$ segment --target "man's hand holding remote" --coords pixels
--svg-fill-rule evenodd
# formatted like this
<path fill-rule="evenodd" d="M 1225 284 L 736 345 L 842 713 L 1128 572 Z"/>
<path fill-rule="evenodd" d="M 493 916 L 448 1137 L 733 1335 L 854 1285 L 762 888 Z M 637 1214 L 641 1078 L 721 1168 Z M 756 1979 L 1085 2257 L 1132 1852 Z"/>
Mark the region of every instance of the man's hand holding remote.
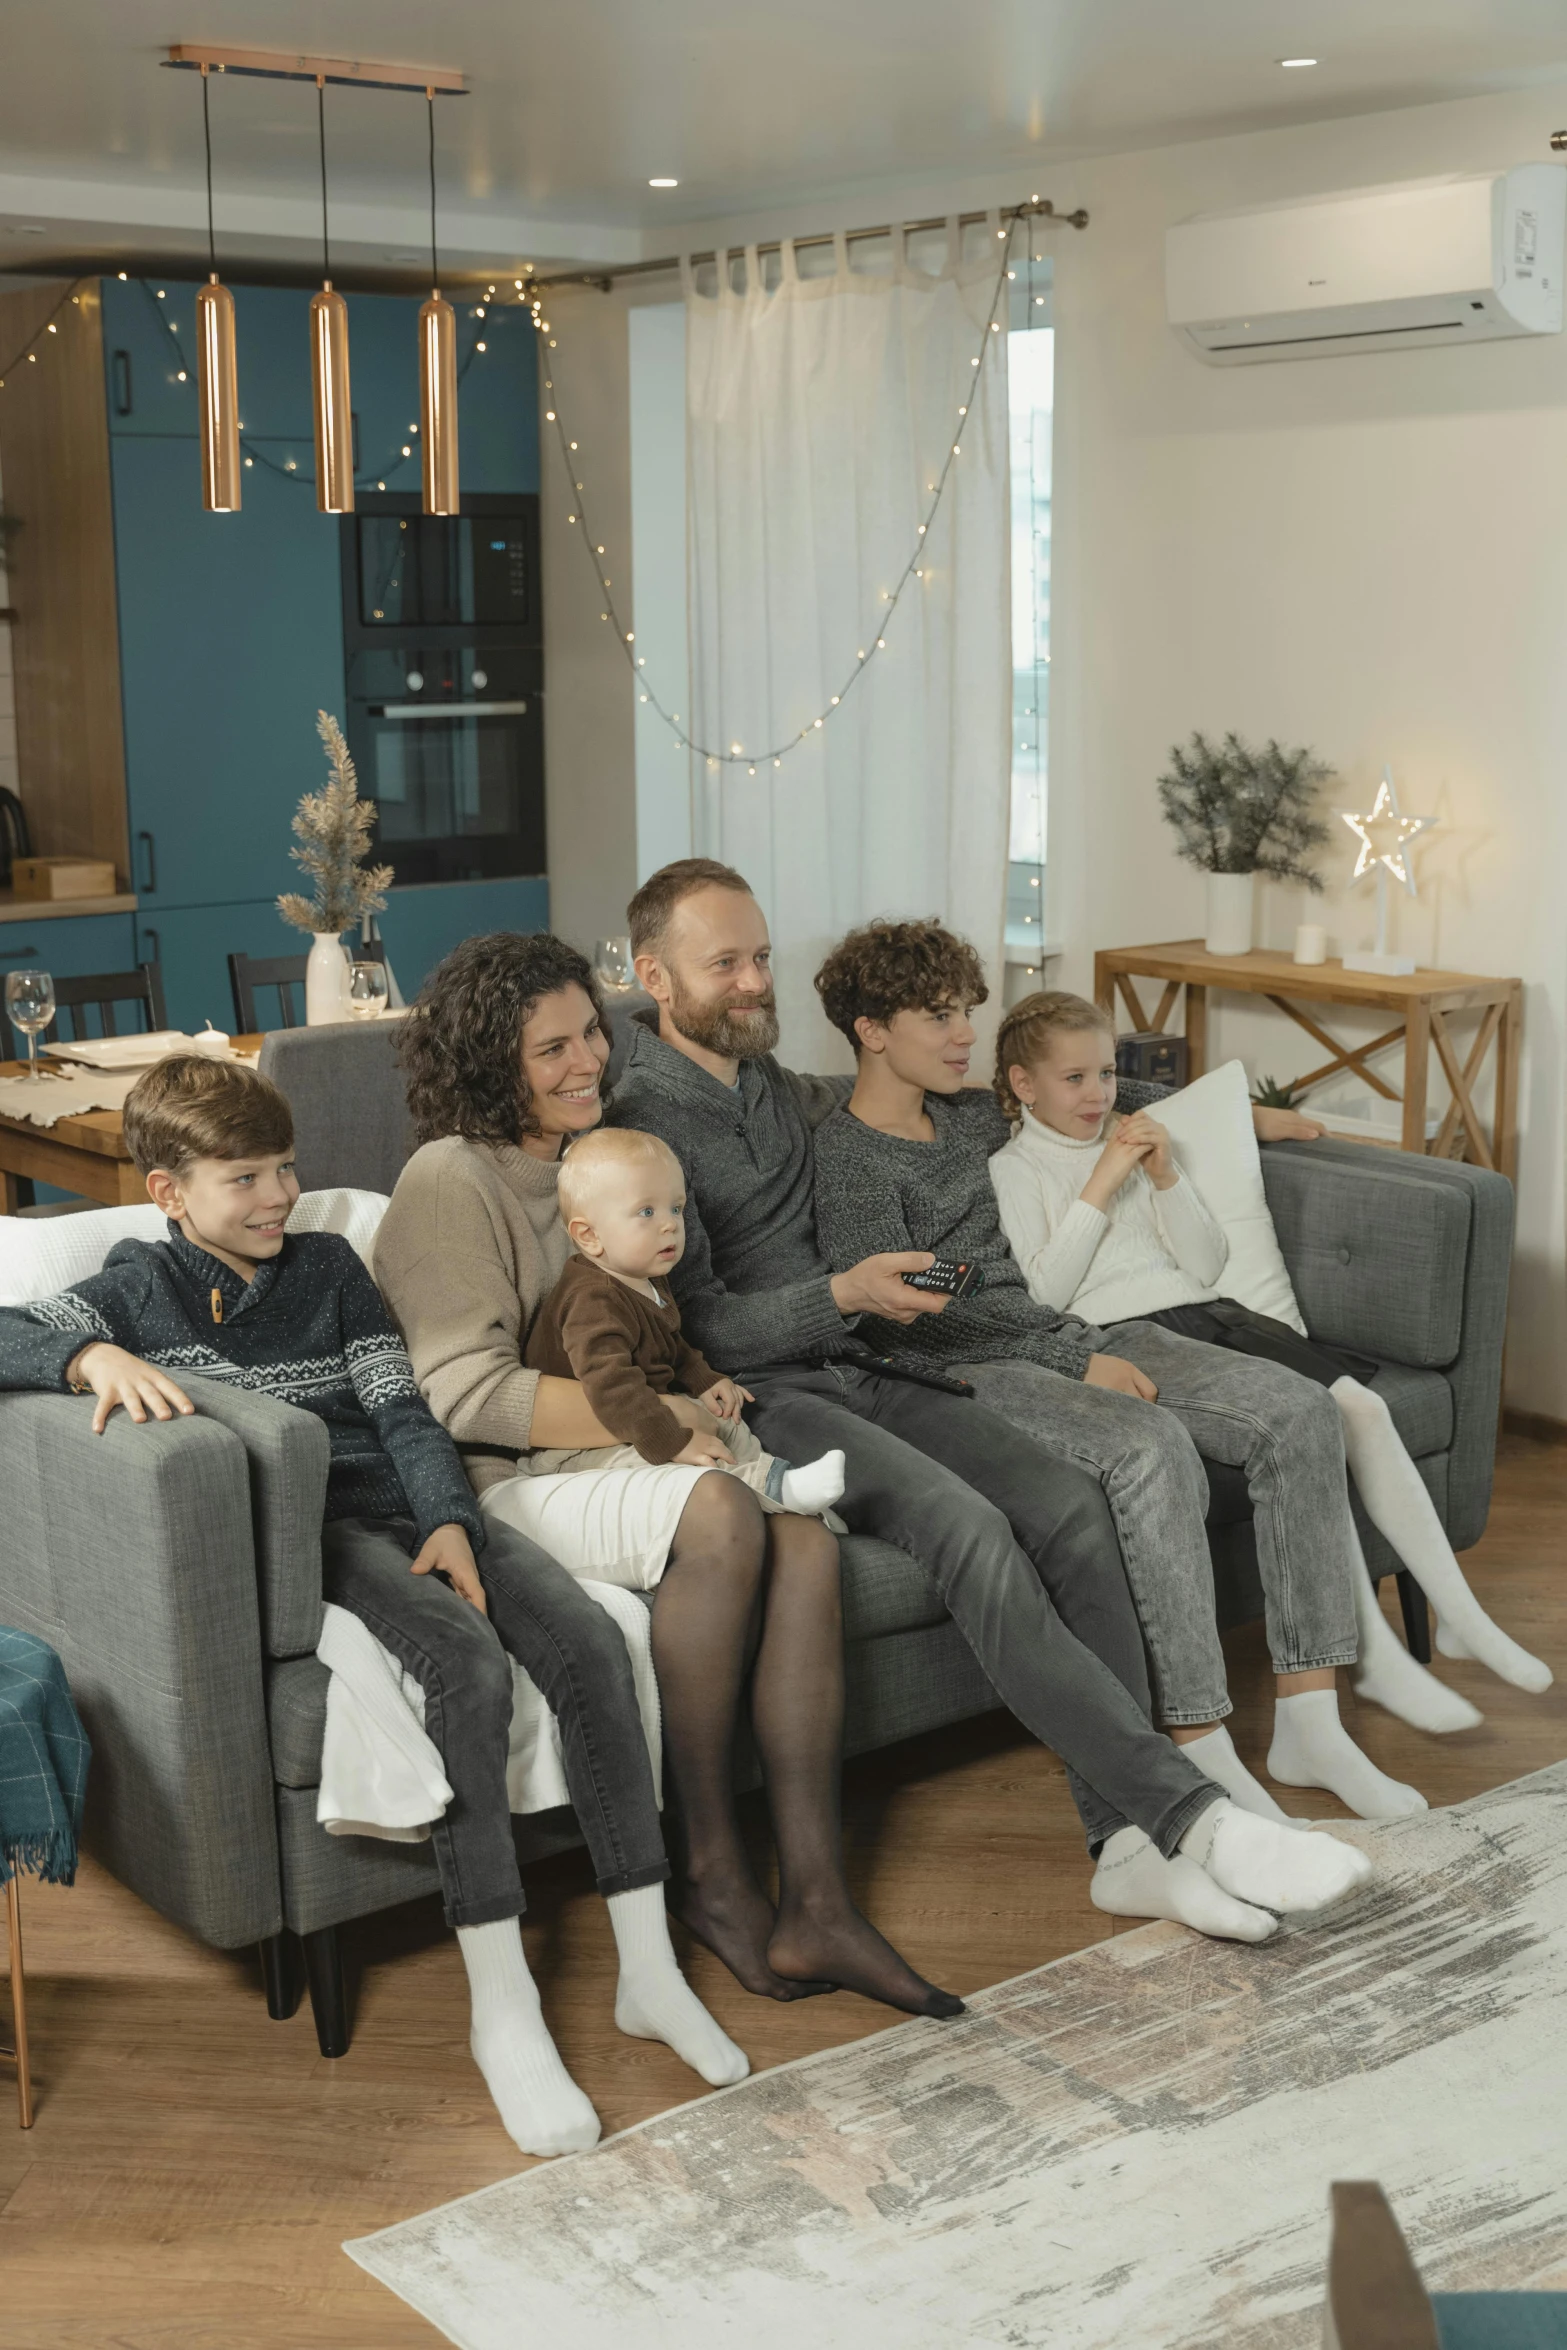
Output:
<path fill-rule="evenodd" d="M 913 1290 L 901 1279 L 905 1273 L 926 1271 L 937 1261 L 929 1251 L 884 1252 L 867 1258 L 845 1272 L 832 1276 L 830 1286 L 839 1309 L 846 1317 L 865 1312 L 901 1324 L 913 1323 L 921 1314 L 943 1312 L 949 1300 L 945 1294 Z"/>

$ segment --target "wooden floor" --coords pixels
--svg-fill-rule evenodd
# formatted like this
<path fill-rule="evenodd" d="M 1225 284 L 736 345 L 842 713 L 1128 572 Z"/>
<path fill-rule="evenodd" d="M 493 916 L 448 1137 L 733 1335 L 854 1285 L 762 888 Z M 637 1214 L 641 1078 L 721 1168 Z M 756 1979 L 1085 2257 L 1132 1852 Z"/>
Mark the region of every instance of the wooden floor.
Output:
<path fill-rule="evenodd" d="M 73 1891 L 26 1885 L 23 1906 L 39 2111 L 30 2134 L 15 2129 L 10 2079 L 0 2073 L 0 2345 L 15 2350 L 385 2350 L 442 2338 L 341 2254 L 341 2241 L 526 2168 L 502 2131 L 466 2052 L 464 1972 L 433 1901 L 373 1921 L 347 1938 L 358 1985 L 354 2046 L 343 2061 L 319 2058 L 307 2007 L 286 2025 L 267 2019 L 254 1962 L 201 1949 L 88 1863 Z M 1087 1868 L 1059 1765 L 1000 1716 L 852 1765 L 846 1790 L 854 1878 L 865 1907 L 931 1978 L 967 1993 L 1104 1938 L 1112 1926 L 1086 1902 Z M 1526 1698 L 1473 1667 L 1439 1666 L 1487 1711 L 1481 1729 L 1432 1741 L 1346 1699 L 1354 1729 L 1376 1761 L 1442 1802 L 1455 1801 L 1567 1756 L 1567 1616 L 1560 1587 L 1567 1550 L 1567 1451 L 1505 1438 L 1490 1532 L 1468 1561 L 1477 1589 L 1506 1628 L 1553 1664 L 1560 1681 L 1544 1698 Z M 531 1874 L 528 1949 L 564 2057 L 611 2132 L 691 2097 L 700 2085 L 665 2049 L 623 2040 L 612 2027 L 612 1937 L 579 1855 Z M 700 1950 L 690 1961 L 695 1984 L 759 2069 L 887 2028 L 889 2012 L 846 1994 L 781 2009 L 749 1998 Z M 1229 1643 L 1239 1748 L 1260 1769 L 1269 1704 L 1266 1654 L 1254 1626 Z M 1322 1813 L 1331 1803 L 1278 1791 L 1289 1810 Z"/>

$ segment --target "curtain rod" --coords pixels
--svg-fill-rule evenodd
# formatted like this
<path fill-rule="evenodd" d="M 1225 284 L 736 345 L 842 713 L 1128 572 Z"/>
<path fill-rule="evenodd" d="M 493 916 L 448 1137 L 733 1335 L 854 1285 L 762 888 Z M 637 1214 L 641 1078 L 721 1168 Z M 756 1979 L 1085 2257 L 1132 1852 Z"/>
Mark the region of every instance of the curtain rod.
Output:
<path fill-rule="evenodd" d="M 565 285 L 582 285 L 610 291 L 616 279 L 677 270 L 683 256 L 675 255 L 607 269 L 564 272 L 545 277 L 528 275 L 526 286 L 544 288 Z M 1069 213 L 1058 213 L 1052 201 L 1036 199 L 997 210 L 1002 220 L 1034 218 L 1083 230 L 1089 224 L 1090 214 L 1082 206 Z M 909 234 L 936 231 L 947 226 L 946 215 L 929 219 L 857 228 L 844 232 L 846 243 L 889 237 L 901 230 Z M 774 239 L 757 243 L 758 257 L 780 252 L 786 240 L 798 251 L 833 244 L 834 231 L 799 236 L 788 240 Z M 957 216 L 960 229 L 983 222 L 990 216 L 986 210 L 964 212 Z M 694 265 L 716 261 L 717 251 L 712 249 L 687 256 Z"/>

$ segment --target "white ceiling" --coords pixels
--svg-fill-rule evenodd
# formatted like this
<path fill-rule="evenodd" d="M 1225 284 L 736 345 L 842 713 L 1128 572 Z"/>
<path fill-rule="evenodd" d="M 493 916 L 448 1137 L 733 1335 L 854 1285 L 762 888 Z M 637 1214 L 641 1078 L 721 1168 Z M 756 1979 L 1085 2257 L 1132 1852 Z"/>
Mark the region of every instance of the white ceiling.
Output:
<path fill-rule="evenodd" d="M 1557 0 L 917 0 L 385 0 L 3 0 L 5 71 L 0 76 L 0 269 L 94 256 L 169 261 L 204 247 L 199 79 L 158 64 L 171 40 L 315 51 L 460 69 L 472 94 L 437 102 L 444 246 L 456 267 L 477 271 L 572 260 L 624 261 L 667 250 L 678 227 L 805 200 L 872 198 L 876 185 L 947 178 L 1401 106 L 1567 79 L 1567 5 Z M 319 248 L 314 89 L 308 84 L 227 80 L 211 91 L 220 250 L 230 260 L 310 267 Z M 420 96 L 330 90 L 327 102 L 335 239 L 344 261 L 405 274 L 422 241 L 425 120 Z M 1300 52 L 1321 58 L 1313 71 L 1283 72 L 1276 60 Z M 649 191 L 654 173 L 678 176 L 678 192 Z"/>

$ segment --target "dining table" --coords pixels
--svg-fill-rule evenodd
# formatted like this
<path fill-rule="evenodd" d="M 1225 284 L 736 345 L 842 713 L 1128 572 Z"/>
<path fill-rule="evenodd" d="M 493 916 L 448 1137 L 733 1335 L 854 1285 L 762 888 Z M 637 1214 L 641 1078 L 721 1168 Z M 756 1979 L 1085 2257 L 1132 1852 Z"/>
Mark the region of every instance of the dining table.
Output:
<path fill-rule="evenodd" d="M 44 1183 L 105 1206 L 144 1205 L 146 1186 L 126 1147 L 121 1109 L 107 1107 L 69 1113 L 47 1128 L 10 1115 L 0 1114 L 0 1177 L 3 1181 L 3 1213 L 15 1214 L 21 1202 L 20 1187 L 23 1182 Z M 261 1034 L 235 1036 L 231 1041 L 234 1056 L 253 1061 L 263 1041 Z M 26 1061 L 0 1061 L 0 1080 L 27 1077 Z"/>

